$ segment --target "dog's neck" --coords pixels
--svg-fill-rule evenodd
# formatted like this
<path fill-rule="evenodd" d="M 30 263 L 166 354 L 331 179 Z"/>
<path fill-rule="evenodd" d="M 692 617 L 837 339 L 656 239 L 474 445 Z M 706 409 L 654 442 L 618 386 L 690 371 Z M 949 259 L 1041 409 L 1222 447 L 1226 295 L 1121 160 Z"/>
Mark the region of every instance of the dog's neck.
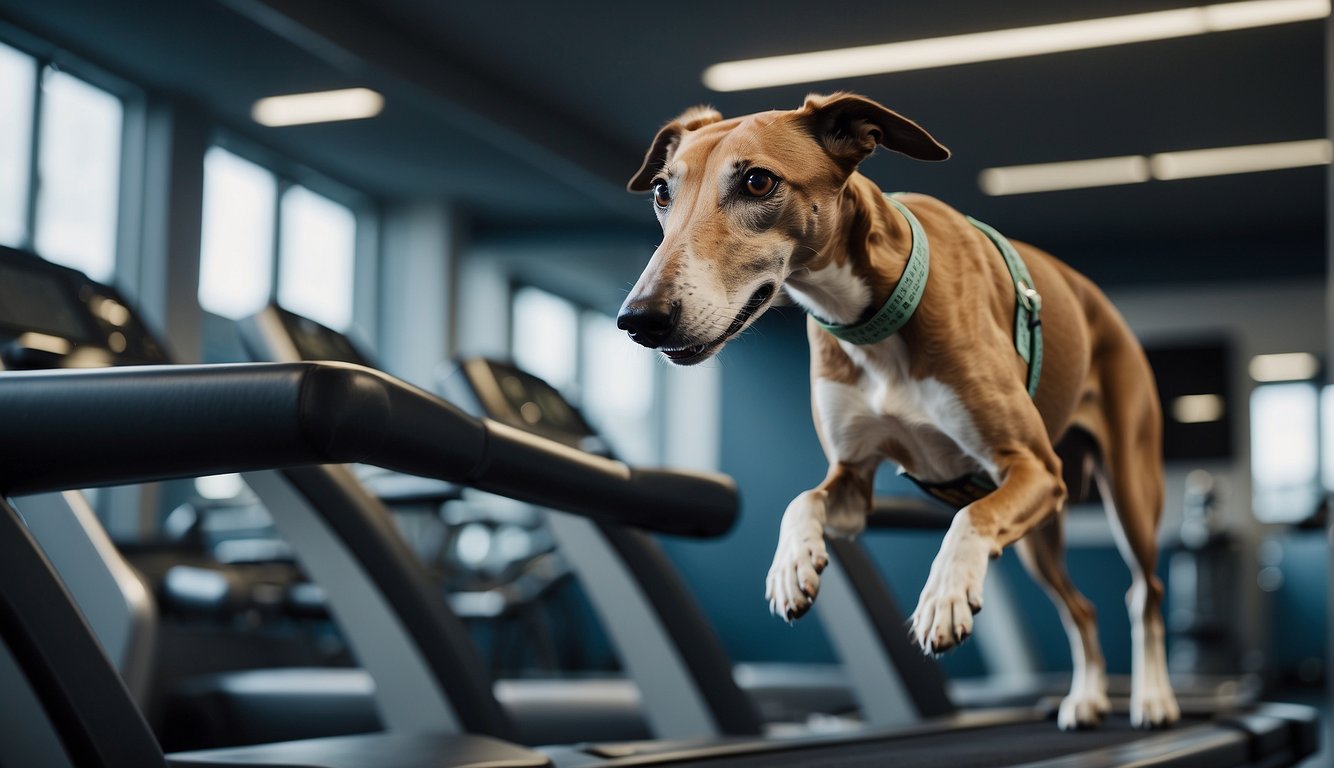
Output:
<path fill-rule="evenodd" d="M 830 235 L 824 247 L 816 249 L 817 254 L 798 266 L 785 282 L 786 291 L 796 303 L 822 320 L 843 325 L 858 323 L 877 311 L 888 298 L 901 276 L 911 247 L 911 234 L 905 221 L 892 208 L 876 185 L 864 176 L 854 173 L 841 194 Z"/>

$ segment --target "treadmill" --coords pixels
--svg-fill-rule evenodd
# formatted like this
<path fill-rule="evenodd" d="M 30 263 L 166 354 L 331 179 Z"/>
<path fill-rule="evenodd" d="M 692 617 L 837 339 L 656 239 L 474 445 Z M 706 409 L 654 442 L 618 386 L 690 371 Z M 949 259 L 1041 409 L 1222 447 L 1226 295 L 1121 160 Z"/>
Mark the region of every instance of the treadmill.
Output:
<path fill-rule="evenodd" d="M 553 514 L 549 521 L 562 549 L 572 554 L 572 563 L 632 675 L 645 693 L 645 711 L 660 737 L 743 735 L 758 732 L 754 714 L 738 715 L 744 705 L 729 678 L 730 665 L 698 605 L 656 543 L 642 533 L 607 520 L 591 521 L 567 514 Z M 939 666 L 913 646 L 902 629 L 903 617 L 865 548 L 857 541 L 836 540 L 830 543 L 835 560 L 822 579 L 822 614 L 832 628 L 831 639 L 847 667 L 866 722 L 874 726 L 908 726 L 959 715 Z M 610 456 L 609 450 L 573 406 L 544 381 L 505 363 L 478 358 L 463 361 L 442 385 L 450 398 L 471 413 L 597 455 Z M 344 335 L 274 305 L 241 322 L 243 342 L 257 359 L 315 360 L 322 356 L 364 362 L 366 358 Z M 869 527 L 883 530 L 946 529 L 953 514 L 938 505 L 902 499 L 879 499 Z M 1183 710 L 1196 719 L 1206 719 L 1218 712 L 1243 711 L 1246 699 L 1194 695 L 1182 698 Z M 761 709 L 800 712 L 801 707 L 781 703 L 783 696 L 800 690 L 762 690 Z M 669 701 L 675 720 L 664 727 L 651 715 Z M 694 732 L 679 730 L 687 707 L 696 707 Z M 1040 718 L 1055 713 L 1046 701 L 1034 713 Z M 831 701 L 827 684 L 808 687 Z M 679 666 L 673 653 L 679 653 L 688 663 Z M 646 638 L 644 625 L 658 629 Z M 732 713 L 729 721 L 718 718 L 719 713 Z M 661 690 L 665 680 L 673 689 Z"/>
<path fill-rule="evenodd" d="M 822 595 L 816 606 L 845 670 L 793 665 L 745 665 L 733 671 L 699 605 L 652 537 L 608 522 L 592 522 L 569 514 L 551 513 L 546 522 L 589 597 L 626 668 L 642 691 L 645 713 L 657 738 L 744 734 L 791 729 L 775 723 L 804 723 L 814 713 L 858 716 L 862 724 L 900 727 L 955 713 L 959 706 L 937 662 L 921 654 L 902 630 L 904 616 L 861 541 L 831 539 L 832 562 L 822 576 Z M 447 398 L 467 411 L 604 458 L 615 456 L 574 406 L 545 381 L 506 363 L 476 357 L 462 361 L 440 384 Z M 238 323 L 244 345 L 257 362 L 334 360 L 369 365 L 368 357 L 345 335 L 273 304 Z M 925 499 L 881 498 L 868 526 L 872 530 L 948 530 L 954 512 Z M 997 696 L 990 688 L 967 690 L 966 705 L 1028 705 L 1043 697 L 1034 689 Z M 1191 697 L 1182 701 L 1192 712 L 1216 712 L 1218 701 Z M 760 716 L 747 713 L 729 679 L 734 677 Z M 997 604 L 987 614 L 995 630 L 1003 630 L 1004 606 Z M 855 720 L 816 720 L 825 729 L 856 727 Z"/>
<path fill-rule="evenodd" d="M 158 367 L 0 373 L 0 487 L 6 496 L 206 474 L 355 461 L 464 484 L 599 519 L 692 533 L 727 527 L 735 513 L 735 491 L 724 478 L 635 469 L 464 414 L 447 403 L 378 372 L 341 363 Z M 904 729 L 786 740 L 582 745 L 534 751 L 488 737 L 425 730 L 311 740 L 163 756 L 129 694 L 23 521 L 6 500 L 0 502 L 0 636 L 10 668 L 0 672 L 28 702 L 0 711 L 0 717 L 28 719 L 25 729 L 10 728 L 2 742 L 6 764 L 60 765 L 62 759 L 17 763 L 13 750 L 56 745 L 72 764 L 96 766 L 210 765 L 399 766 L 863 765 L 1038 766 L 1269 766 L 1292 765 L 1315 750 L 1316 720 L 1310 708 L 1270 704 L 1206 720 L 1189 718 L 1172 730 L 1156 733 L 1132 732 L 1121 718 L 1089 733 L 1064 733 L 1031 710 L 959 715 Z"/>
<path fill-rule="evenodd" d="M 432 573 L 422 566 L 399 533 L 381 495 L 388 489 L 391 499 L 436 502 L 459 496 L 457 484 L 386 471 L 368 478 L 355 466 L 286 467 L 278 471 L 246 473 L 245 480 L 258 492 L 295 557 L 325 593 L 323 601 L 364 670 L 334 667 L 271 668 L 210 674 L 186 680 L 163 703 L 167 730 L 185 724 L 195 735 L 176 740 L 189 745 L 240 744 L 382 730 L 476 729 L 528 743 L 649 738 L 635 687 L 624 681 L 596 679 L 549 679 L 491 680 L 468 632 Z M 47 262 L 32 254 L 0 246 L 0 371 L 169 364 L 169 355 L 125 299 L 114 288 L 93 282 L 80 272 Z M 30 529 L 54 563 L 142 708 L 148 706 L 156 620 L 152 590 L 115 549 L 81 493 L 28 494 L 17 506 L 31 517 Z M 227 582 L 221 576 L 200 586 L 203 594 Z M 476 706 L 478 686 L 487 689 Z"/>

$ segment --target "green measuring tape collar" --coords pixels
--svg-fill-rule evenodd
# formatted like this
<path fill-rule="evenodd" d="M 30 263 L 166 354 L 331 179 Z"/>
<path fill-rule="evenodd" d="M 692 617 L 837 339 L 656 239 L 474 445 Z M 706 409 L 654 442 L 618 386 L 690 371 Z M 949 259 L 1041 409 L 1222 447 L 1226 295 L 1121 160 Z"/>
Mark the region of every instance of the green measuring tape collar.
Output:
<path fill-rule="evenodd" d="M 1042 302 L 1040 294 L 1036 291 L 1030 274 L 1020 255 L 1008 240 L 992 227 L 968 216 L 969 221 L 992 241 L 1001 253 L 1015 285 L 1016 303 L 1014 338 L 1016 349 L 1028 366 L 1027 389 L 1031 399 L 1036 395 L 1040 378 L 1043 356 L 1043 347 L 1040 316 Z"/>
<path fill-rule="evenodd" d="M 863 322 L 852 325 L 843 325 L 826 322 L 817 317 L 813 317 L 820 326 L 836 337 L 853 344 L 864 345 L 876 343 L 890 337 L 904 326 L 914 313 L 923 295 L 929 271 L 929 248 L 926 235 L 917 219 L 906 206 L 892 196 L 886 196 L 887 200 L 900 212 L 909 223 L 912 239 L 910 254 L 902 276 L 886 302 L 875 315 Z"/>
<path fill-rule="evenodd" d="M 930 257 L 927 237 L 916 216 L 894 196 L 886 194 L 886 199 L 902 214 L 909 224 L 912 240 L 910 254 L 902 276 L 886 302 L 875 315 L 863 322 L 851 325 L 829 323 L 812 316 L 819 325 L 837 338 L 858 345 L 873 344 L 890 337 L 906 324 L 920 303 L 929 273 Z M 1018 252 L 997 230 L 969 216 L 969 221 L 993 242 L 1002 255 L 1015 286 L 1016 308 L 1014 337 L 1016 349 L 1028 366 L 1027 390 L 1031 398 L 1035 396 L 1040 379 L 1043 351 L 1040 317 L 1041 297 L 1035 289 L 1031 276 Z"/>

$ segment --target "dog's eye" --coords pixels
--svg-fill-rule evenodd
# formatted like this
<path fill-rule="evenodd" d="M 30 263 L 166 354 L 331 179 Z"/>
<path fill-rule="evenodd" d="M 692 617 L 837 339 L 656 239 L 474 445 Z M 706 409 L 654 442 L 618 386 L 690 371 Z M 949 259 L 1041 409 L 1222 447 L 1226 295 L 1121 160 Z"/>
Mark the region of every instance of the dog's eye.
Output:
<path fill-rule="evenodd" d="M 776 187 L 779 181 L 771 172 L 760 170 L 752 170 L 746 174 L 742 188 L 745 194 L 756 198 L 768 196 Z"/>
<path fill-rule="evenodd" d="M 659 179 L 653 186 L 655 204 L 660 208 L 666 208 L 670 203 L 671 199 L 667 183 Z"/>

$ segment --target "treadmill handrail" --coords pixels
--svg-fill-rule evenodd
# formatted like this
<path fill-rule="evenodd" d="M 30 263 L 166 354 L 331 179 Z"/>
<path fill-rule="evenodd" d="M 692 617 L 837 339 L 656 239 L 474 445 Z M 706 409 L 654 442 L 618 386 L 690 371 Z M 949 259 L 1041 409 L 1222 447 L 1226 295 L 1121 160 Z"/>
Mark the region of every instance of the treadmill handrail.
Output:
<path fill-rule="evenodd" d="M 0 373 L 0 491 L 13 495 L 303 465 L 357 462 L 467 485 L 566 512 L 663 533 L 702 537 L 725 534 L 735 522 L 739 505 L 736 486 L 727 476 L 698 472 L 635 468 L 465 413 L 440 398 L 372 369 L 344 363 L 280 363 L 140 367 Z"/>

